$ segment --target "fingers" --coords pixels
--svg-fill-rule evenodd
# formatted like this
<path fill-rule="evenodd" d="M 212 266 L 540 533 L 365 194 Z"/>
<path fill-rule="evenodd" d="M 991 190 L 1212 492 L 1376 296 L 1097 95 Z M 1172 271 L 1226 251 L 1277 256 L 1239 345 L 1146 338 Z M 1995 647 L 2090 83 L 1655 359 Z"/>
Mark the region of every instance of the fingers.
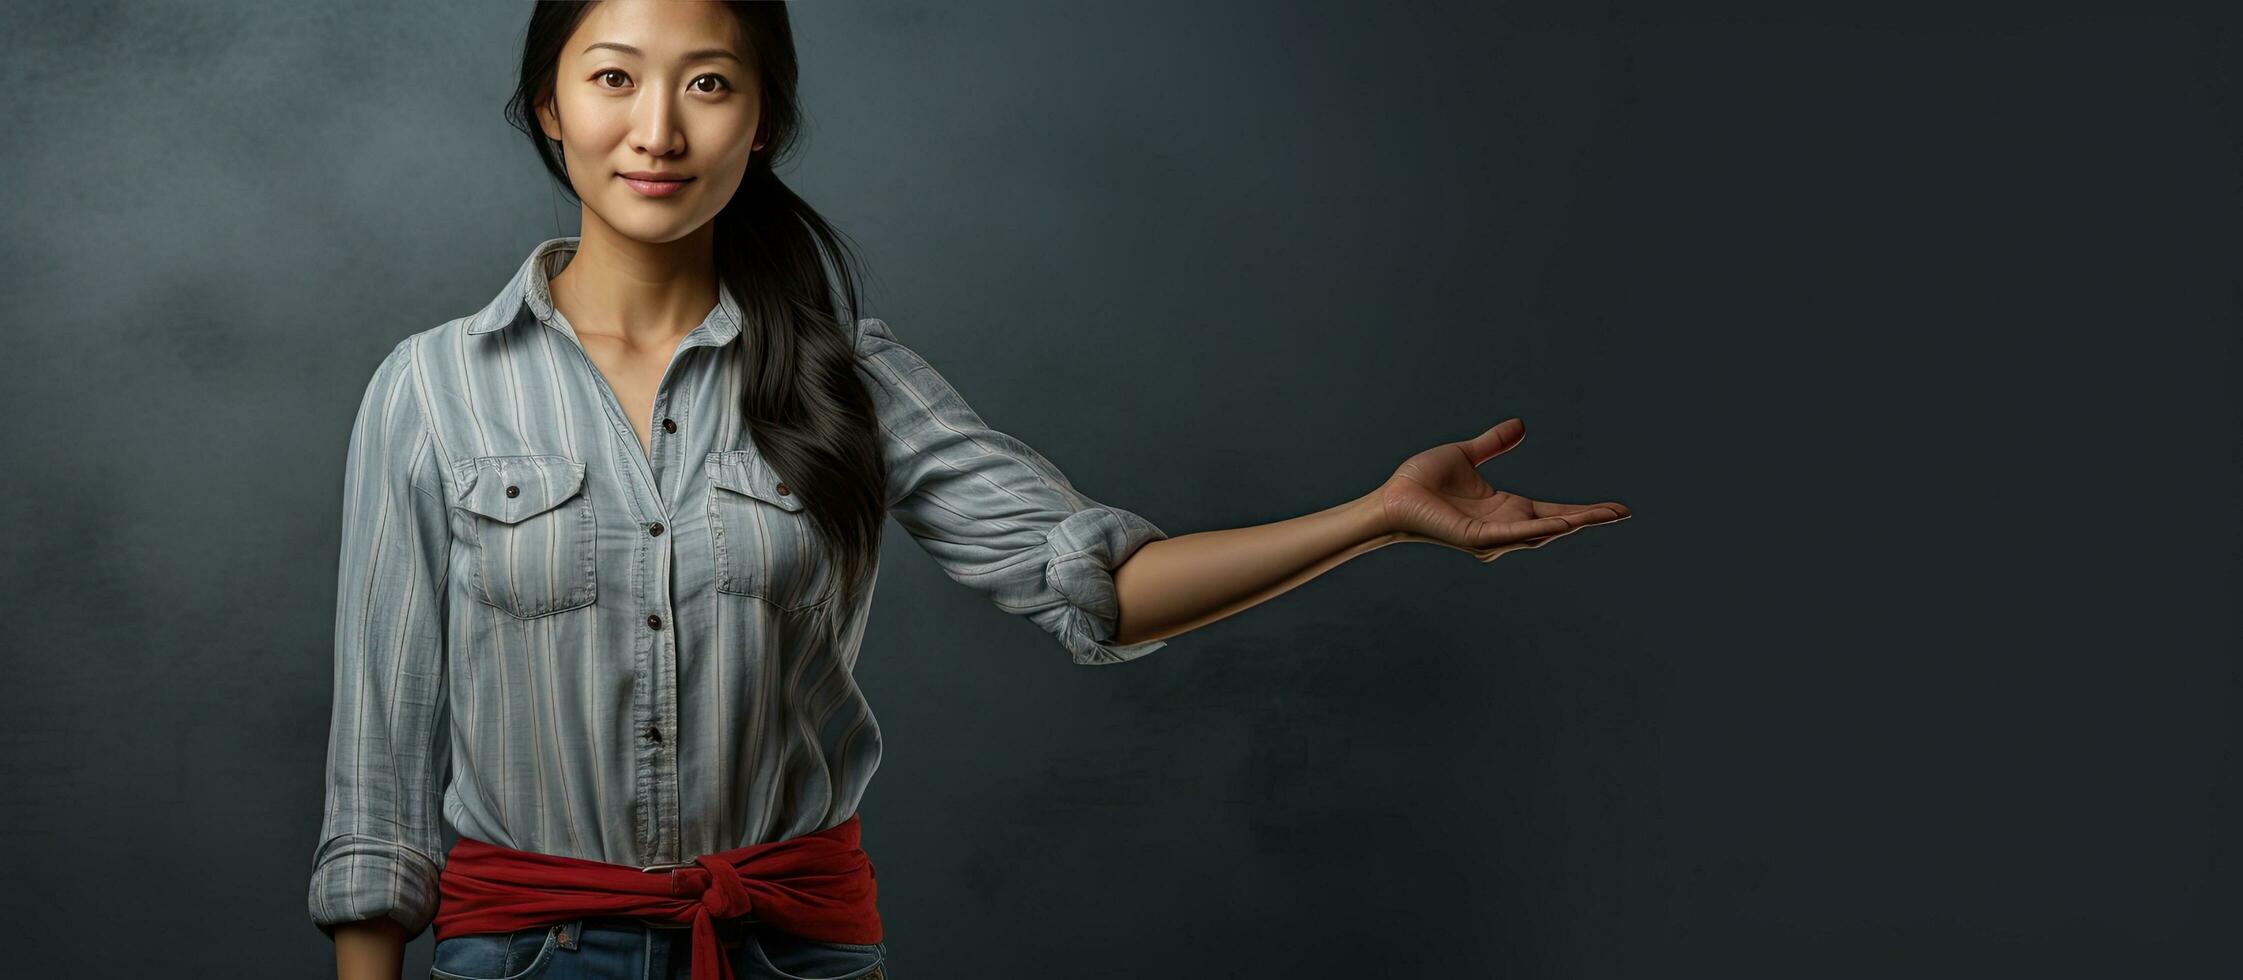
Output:
<path fill-rule="evenodd" d="M 1615 502 L 1592 504 L 1564 504 L 1536 501 L 1530 501 L 1535 511 L 1544 516 L 1522 521 L 1492 522 L 1481 520 L 1471 521 L 1462 540 L 1470 543 L 1465 548 L 1483 563 L 1491 562 L 1502 554 L 1515 550 L 1537 548 L 1588 526 L 1617 522 L 1628 519 L 1632 514 L 1625 505 Z"/>
<path fill-rule="evenodd" d="M 1468 538 L 1475 547 L 1493 547 L 1517 543 L 1530 538 L 1559 535 L 1574 530 L 1577 526 L 1561 516 L 1523 521 L 1499 522 L 1479 522 L 1476 533 Z"/>
<path fill-rule="evenodd" d="M 1590 515 L 1594 511 L 1608 512 L 1594 515 L 1590 523 L 1603 523 L 1628 518 L 1632 513 L 1625 505 L 1615 501 L 1608 501 L 1595 504 L 1569 504 L 1540 501 L 1530 501 L 1537 518 L 1560 516 Z"/>
<path fill-rule="evenodd" d="M 1473 539 L 1476 546 L 1482 548 L 1521 543 L 1534 547 L 1591 525 L 1611 523 L 1626 519 L 1625 515 L 1614 509 L 1617 505 L 1600 504 L 1580 507 L 1565 514 L 1523 521 L 1482 523 Z"/>

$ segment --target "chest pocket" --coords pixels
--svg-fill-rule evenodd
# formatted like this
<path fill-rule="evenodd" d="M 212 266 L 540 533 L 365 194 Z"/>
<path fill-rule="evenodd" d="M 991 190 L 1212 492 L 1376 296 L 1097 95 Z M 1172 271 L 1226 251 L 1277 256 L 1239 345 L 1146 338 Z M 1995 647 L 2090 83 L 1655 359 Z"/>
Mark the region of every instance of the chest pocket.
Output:
<path fill-rule="evenodd" d="M 709 520 L 716 563 L 716 585 L 718 592 L 759 598 L 787 611 L 818 605 L 834 594 L 837 578 L 826 547 L 812 520 L 803 510 L 802 500 L 757 452 L 749 451 L 720 451 L 707 454 Z"/>
<path fill-rule="evenodd" d="M 470 514 L 468 539 L 473 552 L 470 592 L 480 601 L 525 620 L 592 605 L 596 599 L 594 511 L 585 490 L 585 465 L 560 455 L 485 456 L 461 462 L 458 477 L 459 506 Z"/>

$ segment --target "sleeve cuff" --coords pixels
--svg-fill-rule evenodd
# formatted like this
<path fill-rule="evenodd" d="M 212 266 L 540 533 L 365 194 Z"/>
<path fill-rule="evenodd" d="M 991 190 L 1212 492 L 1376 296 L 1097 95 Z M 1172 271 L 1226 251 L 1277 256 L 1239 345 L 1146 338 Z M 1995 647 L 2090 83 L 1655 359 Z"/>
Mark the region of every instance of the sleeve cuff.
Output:
<path fill-rule="evenodd" d="M 437 883 L 439 864 L 418 849 L 365 835 L 347 834 L 328 840 L 315 864 L 308 895 L 310 915 L 315 926 L 332 941 L 337 925 L 377 918 L 389 918 L 404 927 L 408 942 L 417 937 L 432 923 L 439 897 Z"/>
<path fill-rule="evenodd" d="M 1165 647 L 1166 640 L 1153 640 L 1131 645 L 1117 645 L 1109 642 L 1118 629 L 1119 609 L 1112 573 L 1144 544 L 1169 537 L 1140 515 L 1119 508 L 1100 505 L 1072 514 L 1046 532 L 1053 554 L 1045 566 L 1046 583 L 1068 603 L 1069 608 L 1058 635 L 1076 664 L 1108 664 L 1128 661 Z"/>

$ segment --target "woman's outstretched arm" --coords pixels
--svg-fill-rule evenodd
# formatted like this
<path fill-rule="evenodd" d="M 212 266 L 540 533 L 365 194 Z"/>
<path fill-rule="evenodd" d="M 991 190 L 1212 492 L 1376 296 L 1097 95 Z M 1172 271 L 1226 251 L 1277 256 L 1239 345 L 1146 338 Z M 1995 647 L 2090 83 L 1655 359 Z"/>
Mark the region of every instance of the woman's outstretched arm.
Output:
<path fill-rule="evenodd" d="M 1375 492 L 1328 509 L 1272 523 L 1240 528 L 1204 531 L 1152 541 L 1140 547 L 1113 573 L 1121 619 L 1113 643 L 1127 645 L 1167 638 L 1225 618 L 1281 594 L 1357 556 L 1398 540 L 1398 535 L 1387 529 L 1378 509 L 1379 496 Z"/>
<path fill-rule="evenodd" d="M 1485 563 L 1509 551 L 1534 548 L 1586 526 L 1628 519 L 1630 510 L 1617 502 L 1582 505 L 1541 502 L 1491 488 L 1475 467 L 1523 441 L 1524 422 L 1510 418 L 1468 441 L 1441 444 L 1412 456 L 1377 490 L 1332 508 L 1275 523 L 1167 537 L 1140 545 L 1113 573 L 1119 617 L 1113 644 L 1128 645 L 1163 639 L 1227 617 L 1287 591 L 1356 556 L 1398 541 L 1424 541 L 1471 553 Z"/>

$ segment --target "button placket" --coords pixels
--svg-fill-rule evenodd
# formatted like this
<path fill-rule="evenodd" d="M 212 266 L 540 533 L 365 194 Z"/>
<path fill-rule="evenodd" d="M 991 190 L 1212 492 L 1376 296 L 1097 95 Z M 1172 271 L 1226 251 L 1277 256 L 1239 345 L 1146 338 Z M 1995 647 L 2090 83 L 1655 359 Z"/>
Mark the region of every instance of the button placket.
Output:
<path fill-rule="evenodd" d="M 651 634 L 654 682 L 650 687 L 651 716 L 641 736 L 652 757 L 654 776 L 650 806 L 653 812 L 652 845 L 655 853 L 668 853 L 676 847 L 680 829 L 677 745 L 665 735 L 676 731 L 680 722 L 677 690 L 679 639 L 670 601 L 675 587 L 675 535 L 666 533 L 670 528 L 658 520 L 648 525 L 652 567 L 646 579 L 646 625 Z M 678 454 L 672 437 L 678 430 L 675 420 L 667 415 L 668 391 L 658 391 L 653 413 L 662 423 L 651 439 L 657 449 L 652 458 L 674 460 Z M 665 475 L 674 479 L 684 469 L 671 461 Z M 653 489 L 663 493 L 659 479 Z"/>

